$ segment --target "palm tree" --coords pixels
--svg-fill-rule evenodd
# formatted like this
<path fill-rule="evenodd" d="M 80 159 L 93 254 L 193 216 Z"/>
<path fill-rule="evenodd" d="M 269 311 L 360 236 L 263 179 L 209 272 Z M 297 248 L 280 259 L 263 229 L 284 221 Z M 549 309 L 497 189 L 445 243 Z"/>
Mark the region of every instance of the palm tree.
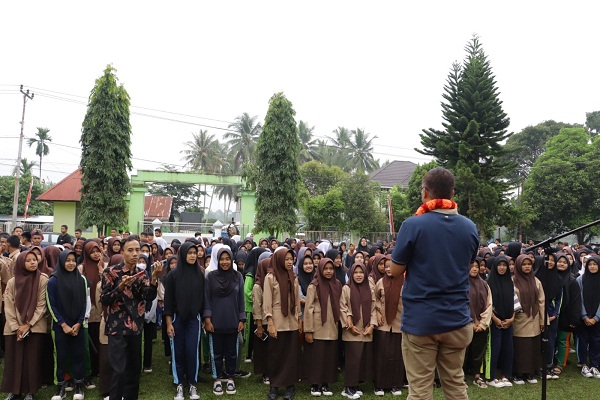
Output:
<path fill-rule="evenodd" d="M 26 175 L 32 175 L 33 169 L 36 165 L 36 161 L 28 162 L 27 158 L 23 158 L 21 159 L 20 172 L 20 176 L 22 177 Z M 17 171 L 17 167 L 15 165 L 15 167 L 12 174 L 16 176 Z"/>
<path fill-rule="evenodd" d="M 213 134 L 209 135 L 207 130 L 200 130 L 197 134 L 192 132 L 193 140 L 185 142 L 186 149 L 185 149 L 180 152 L 184 154 L 184 160 L 191 170 L 211 173 L 219 172 L 222 162 L 221 153 L 222 149 L 218 141 Z"/>
<path fill-rule="evenodd" d="M 260 123 L 256 123 L 257 116 L 250 117 L 248 113 L 244 113 L 240 116 L 236 117 L 235 122 L 230 124 L 228 128 L 232 130 L 224 134 L 224 139 L 229 139 L 228 144 L 230 147 L 230 153 L 234 158 L 235 167 L 239 167 L 243 162 L 252 162 L 254 150 L 255 149 L 258 137 L 262 130 L 262 126 Z"/>
<path fill-rule="evenodd" d="M 357 129 L 352 131 L 349 146 L 349 153 L 350 157 L 349 159 L 351 170 L 358 172 L 365 173 L 363 172 L 369 173 L 378 168 L 378 162 L 374 159 L 372 142 L 377 136 L 370 138 L 368 133 L 365 133 L 364 129 Z"/>
<path fill-rule="evenodd" d="M 47 143 L 52 141 L 52 138 L 48 135 L 49 129 L 45 128 L 38 127 L 37 130 L 38 130 L 35 134 L 36 137 L 30 138 L 28 140 L 28 145 L 30 148 L 34 144 L 36 144 L 36 148 L 35 152 L 39 157 L 39 178 L 41 182 L 42 166 L 42 162 L 43 156 L 47 156 L 49 153 L 49 147 Z"/>
<path fill-rule="evenodd" d="M 309 127 L 308 123 L 304 121 L 300 121 L 298 125 L 298 137 L 300 141 L 301 146 L 301 150 L 299 154 L 299 163 L 302 164 L 309 161 L 317 159 L 318 155 L 317 149 L 318 151 L 317 141 L 313 139 L 313 135 L 314 127 Z"/>
<path fill-rule="evenodd" d="M 338 166 L 343 169 L 343 165 L 338 164 L 341 161 L 346 161 L 339 157 L 339 151 L 336 147 L 329 144 L 323 140 L 317 140 L 316 143 L 315 159 L 318 160 L 329 167 L 334 166 Z"/>
<path fill-rule="evenodd" d="M 333 155 L 333 159 L 331 163 L 338 166 L 344 170 L 350 169 L 349 164 L 350 160 L 348 156 L 348 149 L 350 145 L 350 133 L 348 129 L 344 127 L 337 127 L 332 133 L 335 135 L 332 137 L 328 136 L 328 139 L 333 143 L 333 147 L 337 148 Z"/>

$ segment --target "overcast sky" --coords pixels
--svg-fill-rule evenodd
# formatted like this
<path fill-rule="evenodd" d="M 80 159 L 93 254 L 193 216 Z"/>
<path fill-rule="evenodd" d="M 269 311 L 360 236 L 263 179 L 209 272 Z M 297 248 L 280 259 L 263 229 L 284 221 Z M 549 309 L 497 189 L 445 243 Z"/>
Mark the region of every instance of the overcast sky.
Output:
<path fill-rule="evenodd" d="M 75 170 L 80 159 L 79 140 L 88 95 L 107 64 L 112 64 L 131 98 L 131 110 L 133 166 L 138 169 L 157 169 L 161 163 L 182 164 L 180 152 L 192 133 L 211 125 L 209 132 L 220 136 L 235 117 L 246 112 L 263 120 L 272 94 L 282 90 L 295 107 L 297 121 L 303 120 L 315 127 L 316 138 L 326 138 L 336 127 L 361 128 L 375 136 L 375 157 L 382 161 L 396 159 L 422 163 L 429 160 L 412 149 L 420 146 L 419 134 L 423 128 L 441 128 L 441 93 L 452 62 L 464 60 L 464 45 L 477 33 L 491 62 L 504 107 L 511 121 L 509 130 L 515 132 L 548 119 L 573 123 L 585 123 L 585 112 L 600 110 L 598 2 L 504 1 L 351 2 L 347 1 L 243 1 L 179 2 L 91 1 L 61 2 L 1 2 L 0 47 L 0 175 L 10 174 L 16 161 L 23 99 L 17 88 L 21 84 L 35 92 L 34 100 L 27 103 L 24 135 L 31 138 L 38 127 L 49 127 L 53 142 L 43 164 L 43 178 L 56 182 Z M 23 157 L 36 160 L 34 149 L 24 145 Z"/>

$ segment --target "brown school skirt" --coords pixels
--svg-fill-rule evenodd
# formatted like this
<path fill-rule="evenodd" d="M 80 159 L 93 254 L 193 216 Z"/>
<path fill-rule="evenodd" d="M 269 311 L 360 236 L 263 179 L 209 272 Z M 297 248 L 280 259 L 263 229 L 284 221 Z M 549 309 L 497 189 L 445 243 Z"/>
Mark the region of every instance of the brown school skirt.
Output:
<path fill-rule="evenodd" d="M 304 347 L 304 362 L 305 360 L 304 370 L 306 373 L 308 381 L 311 385 L 320 385 L 324 383 L 333 383 L 338 381 L 338 372 L 337 368 L 338 360 L 338 347 L 337 340 L 321 340 L 315 339 L 312 344 L 305 342 Z"/>
<path fill-rule="evenodd" d="M 298 361 L 299 351 L 298 330 L 293 331 L 277 331 L 277 338 L 270 337 L 267 339 L 269 364 L 268 367 L 270 383 L 271 387 L 286 387 L 298 383 Z"/>
<path fill-rule="evenodd" d="M 395 387 L 400 389 L 404 383 L 405 369 L 402 354 L 402 334 L 383 331 L 379 330 L 375 330 L 374 335 L 374 361 L 375 365 L 374 384 L 375 388 L 390 389 Z"/>
<path fill-rule="evenodd" d="M 268 375 L 268 343 L 271 338 L 270 337 L 264 341 L 257 337 L 253 331 L 252 333 L 253 347 L 252 358 L 254 366 L 254 373 L 257 375 Z M 268 333 L 267 325 L 263 325 L 264 331 Z"/>
<path fill-rule="evenodd" d="M 513 355 L 514 353 L 513 371 L 515 375 L 526 374 L 524 373 L 533 374 L 543 367 L 543 361 L 541 353 L 541 334 L 534 337 L 513 337 L 514 350 Z"/>
<path fill-rule="evenodd" d="M 358 386 L 360 381 L 368 381 L 372 380 L 373 370 L 373 342 L 345 341 L 345 373 L 344 386 Z"/>
<path fill-rule="evenodd" d="M 41 386 L 41 359 L 43 339 L 43 334 L 35 333 L 31 333 L 22 341 L 17 341 L 17 335 L 5 335 L 5 358 L 1 392 L 18 394 L 25 393 L 36 394 Z"/>

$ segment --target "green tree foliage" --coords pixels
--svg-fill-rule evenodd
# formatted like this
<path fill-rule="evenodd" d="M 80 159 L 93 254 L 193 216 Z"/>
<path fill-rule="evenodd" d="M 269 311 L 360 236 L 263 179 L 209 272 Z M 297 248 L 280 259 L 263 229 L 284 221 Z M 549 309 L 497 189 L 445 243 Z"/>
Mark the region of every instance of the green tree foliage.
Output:
<path fill-rule="evenodd" d="M 314 160 L 318 160 L 318 154 L 317 150 L 318 146 L 317 141 L 313 138 L 314 126 L 310 127 L 309 123 L 301 120 L 298 124 L 298 136 L 300 143 L 301 149 L 299 155 L 299 162 L 300 164 Z"/>
<path fill-rule="evenodd" d="M 544 153 L 547 141 L 559 133 L 562 128 L 581 127 L 581 125 L 558 122 L 552 120 L 548 120 L 533 126 L 528 126 L 520 132 L 509 137 L 504 147 L 504 151 L 503 160 L 514 163 L 515 168 L 507 172 L 505 177 L 512 183 L 519 184 L 522 180 L 526 179 L 533 165 L 539 156 Z"/>
<path fill-rule="evenodd" d="M 52 142 L 52 138 L 48 135 L 49 129 L 45 128 L 38 127 L 34 137 L 28 139 L 27 143 L 30 148 L 35 144 L 36 148 L 35 152 L 39 157 L 39 176 L 40 182 L 42 179 L 42 163 L 43 157 L 49 155 L 49 149 L 48 142 Z"/>
<path fill-rule="evenodd" d="M 253 162 L 253 156 L 256 145 L 256 141 L 262 129 L 261 124 L 256 122 L 257 116 L 250 117 L 248 113 L 244 113 L 240 116 L 236 117 L 235 122 L 227 127 L 231 130 L 224 134 L 224 138 L 228 140 L 230 158 L 233 158 L 234 169 L 237 169 L 245 163 Z"/>
<path fill-rule="evenodd" d="M 19 166 L 20 170 L 20 177 L 23 177 L 27 175 L 32 175 L 33 169 L 36 165 L 35 161 L 28 162 L 27 158 L 22 158 L 21 161 L 21 165 Z M 16 165 L 13 171 L 13 176 L 16 176 L 17 172 Z"/>
<path fill-rule="evenodd" d="M 11 215 L 12 211 L 15 182 L 15 176 L 0 176 L 0 214 Z M 52 215 L 52 208 L 48 203 L 34 200 L 50 187 L 42 185 L 39 179 L 33 177 L 33 185 L 30 205 L 28 211 L 28 216 L 39 215 Z M 32 178 L 31 172 L 20 177 L 18 214 L 23 216 L 28 193 Z"/>
<path fill-rule="evenodd" d="M 311 161 L 301 165 L 299 170 L 302 181 L 311 196 L 316 196 L 323 195 L 349 175 L 336 166 L 329 167 L 321 162 L 315 161 Z"/>
<path fill-rule="evenodd" d="M 82 153 L 80 164 L 82 172 L 81 209 L 80 220 L 82 226 L 96 226 L 101 234 L 111 227 L 126 226 L 127 208 L 125 198 L 130 188 L 128 172 L 132 168 L 130 147 L 131 143 L 130 106 L 130 98 L 124 87 L 118 83 L 114 68 L 108 64 L 102 76 L 97 79 L 89 97 L 86 115 L 83 122 L 81 139 Z M 137 221 L 130 221 L 133 225 Z"/>
<path fill-rule="evenodd" d="M 389 194 L 392 206 L 392 213 L 394 221 L 394 231 L 398 232 L 401 225 L 404 220 L 414 214 L 414 210 L 409 207 L 407 190 L 403 189 L 402 185 L 398 184 L 390 190 Z M 383 200 L 386 205 L 387 210 L 387 196 Z"/>
<path fill-rule="evenodd" d="M 406 190 L 407 204 L 408 209 L 411 211 L 411 215 L 415 213 L 422 203 L 421 193 L 422 181 L 425 174 L 430 170 L 438 166 L 438 164 L 434 161 L 421 165 L 418 165 L 413 172 L 409 181 L 408 186 Z"/>
<path fill-rule="evenodd" d="M 593 135 L 600 135 L 600 111 L 594 111 L 592 112 L 587 112 L 586 115 L 586 129 L 587 127 L 589 133 Z"/>
<path fill-rule="evenodd" d="M 333 188 L 324 194 L 309 198 L 305 206 L 304 215 L 307 221 L 306 229 L 310 230 L 335 229 L 343 230 L 347 227 L 344 219 L 345 211 L 345 204 L 342 198 L 342 191 L 338 188 Z"/>
<path fill-rule="evenodd" d="M 478 227 L 480 234 L 484 234 L 492 228 L 495 220 L 502 214 L 505 198 L 509 185 L 503 178 L 514 166 L 500 157 L 505 153 L 501 143 L 510 136 L 506 130 L 509 125 L 509 119 L 503 110 L 495 80 L 489 61 L 484 52 L 478 37 L 474 36 L 465 47 L 467 54 L 463 65 L 453 64 L 444 89 L 442 106 L 444 123 L 444 130 L 427 129 L 420 135 L 423 149 L 415 149 L 420 153 L 434 157 L 437 163 L 451 170 L 456 175 L 457 201 L 460 213 L 471 218 Z M 479 205 L 485 205 L 484 209 L 477 208 Z"/>
<path fill-rule="evenodd" d="M 377 138 L 377 136 L 369 137 L 369 134 L 363 129 L 358 128 L 351 131 L 351 135 L 349 143 L 348 152 L 349 157 L 346 158 L 346 170 L 359 173 L 369 173 L 379 168 L 379 162 L 373 158 L 373 148 L 372 141 Z"/>
<path fill-rule="evenodd" d="M 589 135 L 584 128 L 562 128 L 560 133 L 549 140 L 547 144 L 545 153 L 540 156 L 534 164 L 530 174 L 525 183 L 524 192 L 524 200 L 535 216 L 531 221 L 531 225 L 534 230 L 548 236 L 573 229 L 597 219 L 600 214 L 600 188 L 597 184 L 597 172 L 600 168 L 600 159 L 596 156 L 600 150 L 600 137 L 595 136 L 592 143 Z M 582 243 L 588 240 L 591 231 L 578 234 L 578 242 Z"/>
<path fill-rule="evenodd" d="M 184 155 L 184 160 L 191 170 L 209 173 L 219 172 L 223 162 L 223 158 L 222 147 L 216 138 L 206 130 L 200 130 L 197 134 L 192 132 L 192 140 L 184 143 L 185 149 L 180 152 Z"/>
<path fill-rule="evenodd" d="M 370 180 L 369 176 L 364 174 L 356 173 L 342 181 L 340 186 L 343 200 L 345 205 L 345 215 L 346 225 L 348 229 L 361 233 L 377 231 L 387 231 L 387 217 L 379 208 L 378 204 L 380 188 L 379 184 Z"/>
<path fill-rule="evenodd" d="M 255 185 L 256 189 L 256 231 L 268 232 L 273 235 L 282 232 L 294 233 L 296 229 L 298 202 L 298 189 L 300 181 L 300 176 L 298 166 L 298 155 L 300 151 L 300 144 L 297 133 L 297 126 L 294 118 L 295 112 L 290 101 L 281 92 L 275 94 L 271 97 L 262 132 L 258 140 L 255 157 L 256 163 Z"/>

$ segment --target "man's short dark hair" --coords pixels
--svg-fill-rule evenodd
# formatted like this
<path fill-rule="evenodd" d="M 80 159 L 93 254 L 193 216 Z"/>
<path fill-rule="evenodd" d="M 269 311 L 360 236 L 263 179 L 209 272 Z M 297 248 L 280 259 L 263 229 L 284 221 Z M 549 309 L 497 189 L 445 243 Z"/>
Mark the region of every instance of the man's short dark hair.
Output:
<path fill-rule="evenodd" d="M 43 234 L 40 230 L 36 229 L 32 231 L 31 232 L 31 236 L 42 236 L 43 238 Z"/>
<path fill-rule="evenodd" d="M 8 233 L 4 232 L 0 233 L 0 239 L 3 238 L 7 239 L 10 235 Z"/>
<path fill-rule="evenodd" d="M 149 236 L 148 232 L 144 232 L 146 231 L 142 232 L 140 236 L 144 237 L 148 237 Z"/>
<path fill-rule="evenodd" d="M 30 231 L 24 231 L 21 236 L 22 237 L 29 241 L 31 240 L 31 236 L 32 236 Z"/>
<path fill-rule="evenodd" d="M 11 248 L 15 248 L 16 249 L 20 248 L 21 243 L 19 237 L 16 235 L 12 235 L 8 237 L 7 242 Z"/>
<path fill-rule="evenodd" d="M 78 228 L 74 231 L 77 232 L 82 233 L 82 230 L 79 228 Z"/>
<path fill-rule="evenodd" d="M 117 231 L 117 229 L 115 228 L 111 228 L 110 231 L 113 231 L 113 229 L 116 233 Z"/>
<path fill-rule="evenodd" d="M 156 228 L 155 230 L 154 228 L 154 232 L 162 233 L 161 229 L 160 228 Z"/>
<path fill-rule="evenodd" d="M 128 237 L 124 239 L 123 238 L 122 244 L 123 249 L 128 242 L 132 242 L 134 241 L 138 242 L 138 239 L 133 235 L 132 235 Z"/>
<path fill-rule="evenodd" d="M 427 189 L 429 193 L 429 197 L 432 199 L 451 199 L 454 194 L 454 189 L 455 179 L 453 173 L 442 167 L 436 167 L 425 174 L 422 180 L 423 187 Z"/>
<path fill-rule="evenodd" d="M 13 233 L 16 229 L 21 229 L 21 231 L 23 231 L 23 227 L 21 226 L 17 226 L 13 229 Z"/>
<path fill-rule="evenodd" d="M 195 232 L 194 235 L 194 237 L 201 236 L 202 234 L 202 233 L 198 231 L 199 232 Z"/>
<path fill-rule="evenodd" d="M 68 230 L 68 226 L 64 224 L 60 226 L 62 227 L 60 228 L 65 228 L 65 230 Z"/>

